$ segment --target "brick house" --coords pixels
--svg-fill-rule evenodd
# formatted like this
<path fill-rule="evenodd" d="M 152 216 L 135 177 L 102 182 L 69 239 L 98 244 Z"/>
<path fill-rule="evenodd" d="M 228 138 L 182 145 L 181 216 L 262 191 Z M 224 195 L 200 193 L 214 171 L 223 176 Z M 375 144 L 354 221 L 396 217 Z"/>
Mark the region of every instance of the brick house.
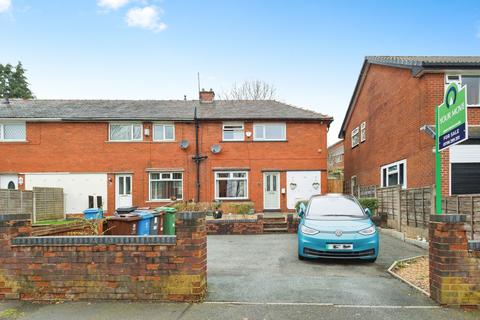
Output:
<path fill-rule="evenodd" d="M 14 100 L 0 106 L 0 188 L 31 189 L 36 186 L 64 187 L 67 213 L 79 213 L 88 206 L 88 195 L 102 196 L 104 209 L 111 214 L 115 208 L 132 205 L 155 207 L 163 204 L 173 198 L 187 200 L 212 201 L 252 201 L 256 211 L 284 211 L 293 209 L 296 201 L 317 193 L 326 192 L 327 151 L 327 130 L 333 118 L 321 114 L 275 101 L 214 101 L 214 91 L 200 91 L 200 100 L 180 101 L 31 100 Z"/>
<path fill-rule="evenodd" d="M 339 141 L 328 147 L 328 159 L 327 161 L 328 173 L 333 176 L 338 175 L 342 176 L 343 175 L 344 163 L 344 145 L 343 141 Z"/>
<path fill-rule="evenodd" d="M 338 137 L 344 139 L 345 153 L 345 176 L 347 193 L 356 185 L 372 185 L 387 186 L 399 184 L 406 188 L 433 185 L 435 181 L 435 157 L 433 152 L 435 128 L 435 107 L 442 103 L 446 85 L 455 81 L 467 86 L 468 94 L 467 98 L 469 129 L 469 140 L 442 153 L 442 195 L 476 193 L 480 193 L 480 107 L 480 57 L 376 56 L 369 56 L 365 59 Z"/>

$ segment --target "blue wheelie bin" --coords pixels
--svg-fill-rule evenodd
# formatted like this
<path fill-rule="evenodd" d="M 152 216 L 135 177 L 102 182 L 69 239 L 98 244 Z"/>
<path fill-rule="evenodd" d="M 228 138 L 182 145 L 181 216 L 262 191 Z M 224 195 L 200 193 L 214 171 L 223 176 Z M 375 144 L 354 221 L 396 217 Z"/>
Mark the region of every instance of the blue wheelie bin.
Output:
<path fill-rule="evenodd" d="M 141 235 L 143 236 L 147 235 L 150 235 L 150 232 L 152 220 L 154 216 L 151 212 L 147 211 L 143 211 L 137 210 L 137 211 L 133 212 L 142 218 L 138 222 L 137 235 Z"/>

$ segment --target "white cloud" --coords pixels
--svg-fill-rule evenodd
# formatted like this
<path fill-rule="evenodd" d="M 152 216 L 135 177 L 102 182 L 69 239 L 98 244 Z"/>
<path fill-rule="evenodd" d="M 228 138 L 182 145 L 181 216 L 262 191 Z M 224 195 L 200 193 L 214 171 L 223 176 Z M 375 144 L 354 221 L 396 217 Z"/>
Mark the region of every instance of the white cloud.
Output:
<path fill-rule="evenodd" d="M 128 25 L 132 27 L 137 27 L 150 30 L 157 32 L 163 31 L 167 26 L 166 24 L 160 21 L 160 12 L 156 7 L 152 6 L 145 6 L 147 7 L 140 8 L 138 7 L 130 9 L 127 13 L 125 19 Z"/>
<path fill-rule="evenodd" d="M 105 9 L 110 10 L 114 10 L 118 9 L 123 6 L 127 4 L 130 0 L 97 0 L 97 5 L 102 8 Z"/>
<path fill-rule="evenodd" d="M 0 0 L 0 13 L 1 13 L 5 12 L 10 9 L 11 5 L 11 0 Z"/>

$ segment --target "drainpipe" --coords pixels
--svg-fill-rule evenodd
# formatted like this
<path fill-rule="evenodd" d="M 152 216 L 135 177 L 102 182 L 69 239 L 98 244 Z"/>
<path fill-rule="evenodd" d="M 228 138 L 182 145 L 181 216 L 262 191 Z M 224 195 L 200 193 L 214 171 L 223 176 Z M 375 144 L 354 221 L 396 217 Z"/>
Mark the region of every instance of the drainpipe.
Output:
<path fill-rule="evenodd" d="M 200 154 L 199 145 L 199 126 L 200 128 L 199 120 L 197 116 L 197 108 L 196 106 L 194 112 L 195 134 L 195 154 L 192 158 L 196 164 L 196 198 L 195 198 L 197 203 L 200 202 L 200 189 L 201 185 L 200 180 L 200 163 L 204 160 L 208 158 L 207 156 L 203 156 Z"/>

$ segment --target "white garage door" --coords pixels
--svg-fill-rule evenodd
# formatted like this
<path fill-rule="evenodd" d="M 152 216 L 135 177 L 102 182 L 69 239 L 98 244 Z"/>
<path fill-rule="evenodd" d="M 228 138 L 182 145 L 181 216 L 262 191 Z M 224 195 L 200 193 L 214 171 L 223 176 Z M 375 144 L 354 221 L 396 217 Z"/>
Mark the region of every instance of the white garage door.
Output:
<path fill-rule="evenodd" d="M 321 190 L 321 171 L 287 171 L 287 209 L 294 209 L 296 202 L 302 200 L 308 200 L 312 195 L 316 195 L 320 194 Z"/>
<path fill-rule="evenodd" d="M 80 174 L 72 173 L 34 173 L 30 174 L 25 174 L 25 188 L 30 191 L 34 187 L 59 187 L 64 189 L 65 201 L 65 207 L 66 213 L 81 213 L 88 208 L 88 196 L 90 195 L 103 197 L 103 206 L 104 210 L 107 210 L 107 174 L 96 174 L 84 173 Z"/>

